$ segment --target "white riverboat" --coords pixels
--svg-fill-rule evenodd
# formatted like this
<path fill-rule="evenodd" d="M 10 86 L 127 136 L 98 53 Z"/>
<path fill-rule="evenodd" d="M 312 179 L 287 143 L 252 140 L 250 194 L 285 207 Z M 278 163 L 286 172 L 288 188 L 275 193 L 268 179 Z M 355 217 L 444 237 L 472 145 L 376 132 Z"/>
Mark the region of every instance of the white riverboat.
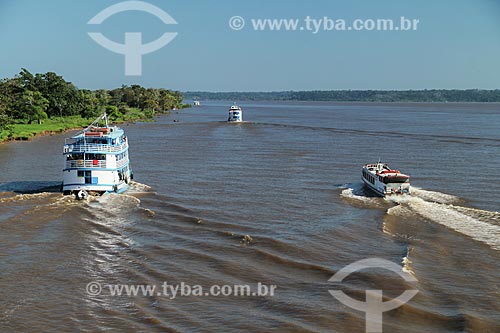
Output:
<path fill-rule="evenodd" d="M 65 195 L 75 195 L 79 199 L 85 199 L 90 195 L 100 195 L 107 192 L 121 193 L 127 189 L 133 175 L 129 165 L 128 142 L 123 129 L 116 126 L 109 126 L 106 112 L 88 127 L 73 137 L 66 139 L 64 149 L 65 167 L 63 171 L 63 179 L 62 190 Z"/>
<path fill-rule="evenodd" d="M 230 107 L 229 112 L 228 122 L 242 122 L 243 118 L 242 117 L 242 108 L 238 106 L 235 104 L 234 104 Z"/>
<path fill-rule="evenodd" d="M 392 169 L 385 163 L 379 162 L 375 164 L 366 164 L 362 169 L 362 180 L 367 187 L 378 195 L 383 197 L 392 194 L 410 194 L 410 176 L 402 173 L 398 170 Z"/>

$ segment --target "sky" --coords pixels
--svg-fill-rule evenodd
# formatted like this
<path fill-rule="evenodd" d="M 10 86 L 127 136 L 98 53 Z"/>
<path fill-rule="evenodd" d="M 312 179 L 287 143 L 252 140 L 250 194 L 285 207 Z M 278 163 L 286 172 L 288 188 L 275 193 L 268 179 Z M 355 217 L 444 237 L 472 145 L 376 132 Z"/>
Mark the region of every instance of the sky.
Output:
<path fill-rule="evenodd" d="M 350 0 L 232 0 L 147 0 L 173 17 L 178 24 L 165 24 L 156 16 L 140 11 L 128 11 L 113 15 L 99 25 L 86 24 L 90 19 L 109 6 L 123 1 L 107 0 L 0 0 L 0 78 L 12 77 L 25 68 L 34 73 L 56 72 L 79 87 L 87 89 L 109 89 L 132 84 L 185 91 L 258 91 L 372 89 L 388 90 L 425 89 L 500 89 L 500 0 Z M 399 24 L 400 16 L 419 20 L 418 29 L 414 31 L 319 31 L 315 34 L 307 29 L 296 31 L 254 31 L 251 19 L 300 19 L 301 25 L 307 16 L 318 20 L 324 17 L 345 20 L 391 18 Z M 171 42 L 159 50 L 142 56 L 142 76 L 127 76 L 124 69 L 125 56 L 105 49 L 89 37 L 88 32 L 99 32 L 116 43 L 124 43 L 126 32 L 141 32 L 143 43 L 154 41 L 167 31 L 179 33 Z M 242 16 L 246 23 L 242 30 L 232 30 L 228 23 L 232 16 Z"/>

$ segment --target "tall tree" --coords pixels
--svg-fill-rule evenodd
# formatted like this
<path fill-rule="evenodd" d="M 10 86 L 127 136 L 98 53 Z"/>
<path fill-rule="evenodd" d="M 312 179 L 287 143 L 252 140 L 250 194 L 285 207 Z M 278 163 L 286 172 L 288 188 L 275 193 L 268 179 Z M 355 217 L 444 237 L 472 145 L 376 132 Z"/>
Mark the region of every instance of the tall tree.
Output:
<path fill-rule="evenodd" d="M 61 117 L 77 115 L 88 118 L 94 118 L 111 106 L 116 107 L 107 110 L 118 119 L 128 115 L 132 108 L 140 108 L 146 116 L 150 117 L 159 111 L 166 111 L 175 107 L 180 108 L 183 96 L 178 92 L 162 89 L 145 88 L 139 85 L 128 86 L 124 85 L 120 88 L 109 91 L 103 89 L 94 91 L 81 89 L 77 89 L 72 83 L 65 81 L 63 77 L 51 72 L 43 74 L 32 74 L 26 69 L 22 69 L 20 73 L 13 78 L 0 80 L 0 98 L 2 98 L 1 115 L 7 114 L 8 118 L 2 118 L 2 124 L 6 119 L 30 121 L 36 120 L 40 121 L 47 117 Z"/>
<path fill-rule="evenodd" d="M 7 105 L 6 100 L 3 95 L 0 95 L 0 132 L 8 128 L 8 126 L 10 123 L 10 119 L 7 113 Z"/>
<path fill-rule="evenodd" d="M 49 71 L 48 73 L 35 76 L 35 83 L 37 90 L 41 92 L 44 97 L 48 100 L 49 104 L 47 111 L 48 116 L 64 116 L 77 115 L 82 111 L 80 96 L 77 89 L 72 83 L 64 81 L 63 77 Z"/>
<path fill-rule="evenodd" d="M 20 85 L 23 89 L 28 90 L 37 91 L 38 89 L 36 86 L 35 76 L 26 69 L 24 68 L 23 67 L 21 71 L 16 78 L 19 82 Z"/>
<path fill-rule="evenodd" d="M 20 111 L 24 114 L 29 124 L 35 120 L 37 120 L 40 125 L 42 120 L 47 118 L 47 114 L 46 111 L 49 105 L 49 101 L 38 91 L 34 92 L 27 89 L 22 95 L 18 103 L 18 107 Z"/>

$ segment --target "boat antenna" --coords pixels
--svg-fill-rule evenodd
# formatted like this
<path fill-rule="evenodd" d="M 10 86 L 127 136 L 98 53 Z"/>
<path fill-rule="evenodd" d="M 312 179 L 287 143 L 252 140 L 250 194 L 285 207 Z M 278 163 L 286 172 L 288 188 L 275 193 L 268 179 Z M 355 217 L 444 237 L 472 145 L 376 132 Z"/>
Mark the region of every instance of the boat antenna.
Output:
<path fill-rule="evenodd" d="M 105 111 L 104 114 L 100 116 L 89 125 L 84 131 L 84 132 L 89 130 L 92 127 L 99 127 L 99 122 L 104 119 L 105 121 L 106 127 L 108 127 L 108 119 Z"/>

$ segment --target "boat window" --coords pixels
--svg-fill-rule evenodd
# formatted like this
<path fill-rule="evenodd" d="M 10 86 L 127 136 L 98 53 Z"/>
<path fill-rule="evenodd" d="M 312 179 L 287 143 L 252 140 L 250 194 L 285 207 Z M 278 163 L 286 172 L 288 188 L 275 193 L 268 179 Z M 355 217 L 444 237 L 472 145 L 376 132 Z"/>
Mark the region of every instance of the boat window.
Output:
<path fill-rule="evenodd" d="M 84 158 L 84 154 L 82 153 L 76 153 L 72 154 L 68 154 L 67 156 L 67 160 L 83 160 Z"/>
<path fill-rule="evenodd" d="M 91 138 L 87 140 L 87 143 L 94 144 L 108 144 L 107 139 L 105 139 Z"/>
<path fill-rule="evenodd" d="M 94 154 L 85 154 L 85 159 L 88 160 L 104 160 L 106 159 L 106 155 L 104 154 L 96 154 L 92 153 Z"/>
<path fill-rule="evenodd" d="M 85 184 L 91 184 L 92 182 L 91 171 L 84 171 L 85 179 Z"/>
<path fill-rule="evenodd" d="M 84 171 L 79 170 L 78 172 L 77 170 L 77 176 L 80 177 L 84 177 Z"/>
<path fill-rule="evenodd" d="M 120 161 L 127 158 L 128 154 L 127 156 L 127 152 L 123 152 L 125 153 L 117 154 L 116 157 L 117 161 Z"/>
<path fill-rule="evenodd" d="M 390 177 L 389 179 L 385 179 L 384 183 L 388 184 L 391 183 L 404 183 L 408 181 L 408 178 L 402 177 Z"/>

